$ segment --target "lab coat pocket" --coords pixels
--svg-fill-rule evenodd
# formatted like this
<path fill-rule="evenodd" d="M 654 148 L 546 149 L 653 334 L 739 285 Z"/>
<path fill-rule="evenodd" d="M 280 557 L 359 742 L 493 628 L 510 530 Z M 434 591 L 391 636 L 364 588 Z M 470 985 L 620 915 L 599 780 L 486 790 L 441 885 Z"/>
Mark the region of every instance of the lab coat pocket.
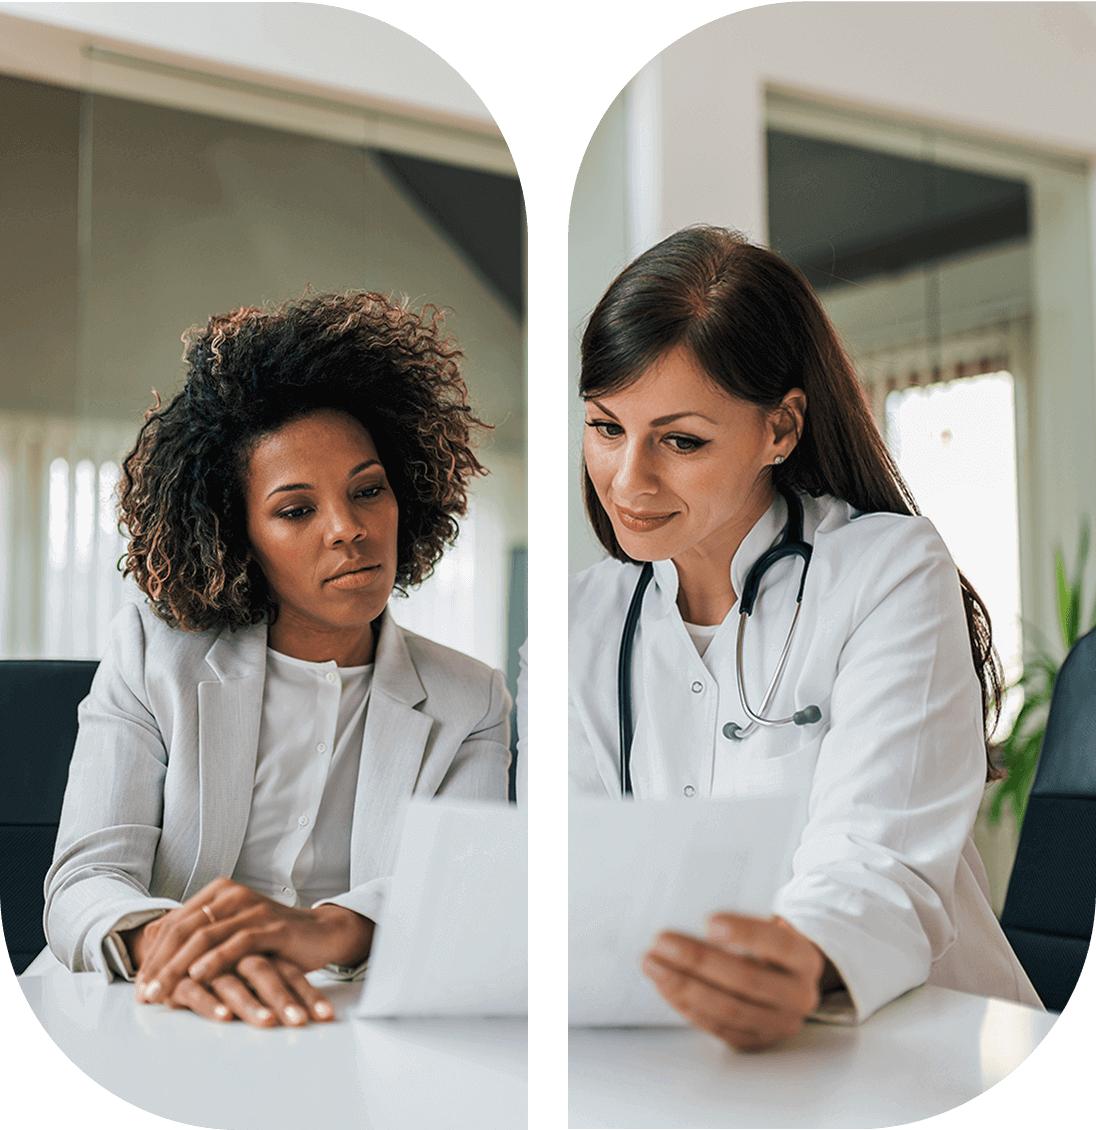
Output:
<path fill-rule="evenodd" d="M 808 793 L 820 744 L 819 738 L 792 752 L 773 756 L 751 757 L 745 756 L 735 759 L 734 771 L 735 791 L 737 795 L 753 795 L 777 793 Z"/>
<path fill-rule="evenodd" d="M 784 885 L 792 876 L 792 860 L 807 820 L 811 785 L 822 738 L 821 734 L 811 736 L 807 742 L 789 750 L 796 740 L 806 736 L 798 726 L 793 734 L 771 733 L 764 745 L 759 741 L 752 751 L 747 752 L 744 745 L 732 759 L 730 776 L 733 781 L 732 795 L 749 796 L 784 794 L 794 798 L 792 819 L 787 827 L 770 829 L 772 838 L 784 842 L 783 857 L 779 872 L 779 885 Z M 750 735 L 758 739 L 762 735 Z"/>

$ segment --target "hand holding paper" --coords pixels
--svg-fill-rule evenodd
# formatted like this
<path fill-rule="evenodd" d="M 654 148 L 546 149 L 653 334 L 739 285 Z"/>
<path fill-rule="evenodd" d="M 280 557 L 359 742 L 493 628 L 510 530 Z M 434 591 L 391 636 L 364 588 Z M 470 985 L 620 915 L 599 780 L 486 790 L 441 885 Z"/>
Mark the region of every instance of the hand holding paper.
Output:
<path fill-rule="evenodd" d="M 643 970 L 653 981 L 662 997 L 694 1025 L 705 1029 L 739 1050 L 756 1050 L 793 1035 L 820 1002 L 820 981 L 826 960 L 820 949 L 782 918 L 763 919 L 723 913 L 711 916 L 706 941 L 672 932 L 661 933 L 644 961 Z"/>

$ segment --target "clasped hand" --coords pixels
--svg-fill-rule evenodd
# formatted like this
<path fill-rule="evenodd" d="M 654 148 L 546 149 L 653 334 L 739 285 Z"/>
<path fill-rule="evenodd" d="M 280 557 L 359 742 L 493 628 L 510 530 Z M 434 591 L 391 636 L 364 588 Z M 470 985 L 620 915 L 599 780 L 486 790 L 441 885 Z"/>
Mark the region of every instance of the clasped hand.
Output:
<path fill-rule="evenodd" d="M 235 1016 L 259 1027 L 306 1024 L 310 1017 L 323 1022 L 334 1018 L 334 1010 L 323 994 L 308 982 L 303 973 L 333 963 L 357 965 L 369 955 L 374 923 L 343 907 L 327 903 L 312 910 L 286 907 L 228 879 L 217 879 L 177 909 L 128 934 L 127 943 L 138 967 L 137 1000 L 146 1003 L 162 1002 L 174 1007 L 188 1008 L 211 1019 L 230 1020 Z"/>
<path fill-rule="evenodd" d="M 787 922 L 777 917 L 768 920 L 732 914 L 715 914 L 710 918 L 707 941 L 674 932 L 661 932 L 642 965 L 662 996 L 688 1020 L 740 1050 L 759 1050 L 797 1033 L 806 1017 L 818 1007 L 824 972 L 832 970 L 821 950 Z"/>

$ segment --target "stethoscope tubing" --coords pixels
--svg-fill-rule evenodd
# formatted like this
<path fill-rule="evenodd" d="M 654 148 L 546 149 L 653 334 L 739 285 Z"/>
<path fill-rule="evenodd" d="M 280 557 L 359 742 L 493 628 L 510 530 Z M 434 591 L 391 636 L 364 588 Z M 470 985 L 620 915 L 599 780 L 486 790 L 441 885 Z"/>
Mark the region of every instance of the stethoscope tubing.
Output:
<path fill-rule="evenodd" d="M 644 594 L 653 576 L 653 565 L 649 561 L 644 563 L 626 615 L 618 661 L 618 710 L 620 773 L 623 794 L 632 795 L 630 768 L 630 756 L 634 730 L 632 714 L 632 700 L 630 680 L 632 652 Z"/>
<path fill-rule="evenodd" d="M 783 725 L 794 721 L 794 715 L 783 719 L 770 719 L 762 717 L 768 708 L 787 661 L 795 629 L 802 607 L 801 598 L 797 600 L 795 613 L 779 660 L 762 702 L 756 715 L 751 709 L 747 700 L 743 674 L 743 643 L 745 624 L 749 614 L 744 612 L 740 614 L 736 642 L 736 675 L 740 699 L 743 709 L 750 721 L 745 727 L 738 729 L 736 736 L 740 741 L 753 729 L 754 725 L 771 726 Z"/>

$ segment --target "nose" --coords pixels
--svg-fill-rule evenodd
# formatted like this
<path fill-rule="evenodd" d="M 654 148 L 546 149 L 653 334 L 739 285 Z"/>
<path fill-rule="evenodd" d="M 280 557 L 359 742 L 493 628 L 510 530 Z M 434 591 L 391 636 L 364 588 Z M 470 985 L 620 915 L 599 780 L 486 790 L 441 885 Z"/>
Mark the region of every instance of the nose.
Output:
<path fill-rule="evenodd" d="M 641 437 L 623 444 L 619 451 L 619 460 L 612 479 L 612 490 L 614 499 L 618 504 L 627 505 L 638 502 L 648 496 L 657 494 L 659 488 L 652 455 L 648 447 Z"/>
<path fill-rule="evenodd" d="M 366 536 L 367 528 L 361 509 L 353 507 L 348 500 L 332 505 L 328 512 L 328 520 L 325 527 L 325 543 L 331 547 L 360 540 Z"/>

